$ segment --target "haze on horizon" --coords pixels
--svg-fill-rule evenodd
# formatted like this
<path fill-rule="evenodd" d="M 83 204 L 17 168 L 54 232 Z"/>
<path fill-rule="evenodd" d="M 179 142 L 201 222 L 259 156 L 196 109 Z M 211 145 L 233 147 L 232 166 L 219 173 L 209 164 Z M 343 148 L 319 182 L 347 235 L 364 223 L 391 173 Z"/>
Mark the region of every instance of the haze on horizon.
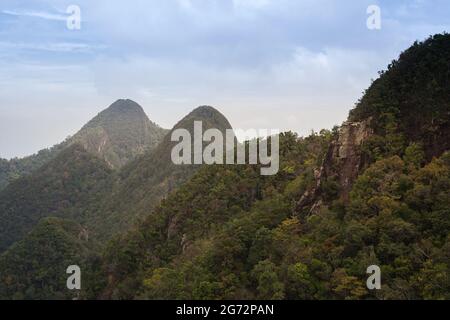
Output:
<path fill-rule="evenodd" d="M 380 71 L 416 40 L 423 40 L 430 35 L 450 30 L 450 3 L 445 0 L 378 1 L 370 0 L 338 1 L 334 0 L 132 0 L 121 3 L 104 0 L 41 0 L 37 1 L 3 0 L 0 5 L 0 158 L 22 157 L 58 143 L 74 133 L 99 112 L 121 97 L 132 99 L 143 107 L 151 120 L 166 128 L 170 127 L 198 105 L 212 105 L 224 114 L 235 128 L 270 128 L 295 131 L 302 135 L 342 123 L 350 110 Z M 66 25 L 66 8 L 75 4 L 81 8 L 81 30 L 69 30 Z M 382 30 L 369 30 L 366 25 L 368 5 L 377 5 L 381 8 Z"/>

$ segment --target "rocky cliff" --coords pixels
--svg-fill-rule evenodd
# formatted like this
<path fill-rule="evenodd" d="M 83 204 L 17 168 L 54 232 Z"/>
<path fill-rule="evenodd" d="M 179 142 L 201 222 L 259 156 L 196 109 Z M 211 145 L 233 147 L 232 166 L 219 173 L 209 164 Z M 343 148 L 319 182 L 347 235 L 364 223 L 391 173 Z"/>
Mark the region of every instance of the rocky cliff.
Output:
<path fill-rule="evenodd" d="M 368 164 L 361 149 L 362 144 L 374 133 L 370 126 L 370 119 L 367 120 L 359 122 L 348 121 L 342 124 L 337 134 L 330 144 L 329 148 L 322 165 L 315 173 L 316 185 L 312 188 L 304 193 L 297 205 L 297 212 L 303 215 L 317 213 L 319 208 L 322 206 L 326 185 L 333 184 L 338 186 L 337 192 L 343 201 L 347 201 L 353 183 L 361 171 Z"/>

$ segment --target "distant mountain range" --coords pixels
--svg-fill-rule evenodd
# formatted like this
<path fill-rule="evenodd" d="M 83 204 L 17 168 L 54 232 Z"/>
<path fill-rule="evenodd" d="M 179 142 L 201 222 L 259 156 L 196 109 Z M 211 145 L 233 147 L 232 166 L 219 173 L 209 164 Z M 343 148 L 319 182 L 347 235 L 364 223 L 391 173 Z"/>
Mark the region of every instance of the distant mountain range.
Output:
<path fill-rule="evenodd" d="M 128 100 L 120 100 L 96 117 L 72 138 L 39 158 L 40 165 L 29 171 L 19 173 L 0 193 L 0 299 L 365 299 L 450 299 L 450 35 L 440 34 L 415 44 L 400 55 L 367 90 L 342 126 L 301 138 L 292 132 L 280 133 L 280 170 L 276 176 L 261 176 L 257 165 L 175 166 L 170 159 L 172 133 L 151 123 L 138 105 Z M 192 111 L 171 129 L 184 128 L 192 133 L 194 121 L 202 121 L 204 128 L 231 129 L 230 123 L 218 110 L 204 105 Z M 82 291 L 69 292 L 65 286 L 65 266 L 77 264 L 83 269 Z M 367 268 L 370 264 L 380 266 L 382 273 L 382 289 L 373 291 L 366 288 Z M 0 171 L 4 178 L 8 171 Z"/>

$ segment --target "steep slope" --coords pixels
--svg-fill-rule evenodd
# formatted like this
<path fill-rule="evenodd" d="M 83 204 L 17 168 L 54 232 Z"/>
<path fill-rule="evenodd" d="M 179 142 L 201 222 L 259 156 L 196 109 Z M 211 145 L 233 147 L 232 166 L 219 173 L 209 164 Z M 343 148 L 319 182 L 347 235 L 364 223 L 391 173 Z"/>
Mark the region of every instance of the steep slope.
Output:
<path fill-rule="evenodd" d="M 9 183 L 22 176 L 27 175 L 33 172 L 49 161 L 53 159 L 63 150 L 73 144 L 81 144 L 86 150 L 102 159 L 106 161 L 111 168 L 116 169 L 121 167 L 132 160 L 157 146 L 168 131 L 161 128 L 149 120 L 142 108 L 135 101 L 121 99 L 117 101 L 100 113 L 90 121 L 77 133 L 63 142 L 49 149 L 42 150 L 34 155 L 20 159 L 14 159 L 10 160 L 0 159 L 0 191 Z"/>
<path fill-rule="evenodd" d="M 167 132 L 167 130 L 161 128 L 149 120 L 142 107 L 135 102 L 130 100 L 118 100 L 105 110 L 100 113 L 83 127 L 76 135 L 69 139 L 68 143 L 78 143 L 84 146 L 87 151 L 97 155 L 108 163 L 111 168 L 119 168 L 138 156 L 154 148 L 160 143 Z"/>
<path fill-rule="evenodd" d="M 305 142 L 282 135 L 280 173 L 273 177 L 260 177 L 253 166 L 209 166 L 201 169 L 184 185 L 162 202 L 137 229 L 111 242 L 105 254 L 102 269 L 98 271 L 107 284 L 97 297 L 118 299 L 129 298 L 166 299 L 450 299 L 450 161 L 448 132 L 449 94 L 448 70 L 450 38 L 446 35 L 437 35 L 408 49 L 371 87 L 343 126 L 331 134 L 324 132 L 319 138 L 312 136 Z M 372 265 L 380 266 L 382 274 L 382 289 L 370 291 L 366 288 L 367 268 Z M 419 102 L 420 98 L 427 102 L 420 113 L 409 113 L 410 101 Z M 378 96 L 372 105 L 364 106 L 371 96 Z M 298 200 L 306 198 L 310 201 L 299 207 Z M 411 130 L 415 122 L 419 135 Z"/>
<path fill-rule="evenodd" d="M 46 164 L 40 169 L 32 174 L 14 181 L 4 190 L 0 194 L 0 252 L 4 251 L 9 246 L 29 232 L 42 218 L 52 216 L 68 218 L 72 218 L 79 222 L 84 222 L 90 219 L 86 212 L 86 208 L 92 203 L 94 207 L 101 200 L 101 195 L 110 188 L 111 170 L 104 161 L 87 152 L 83 147 L 78 144 L 74 144 L 62 151 L 57 157 Z"/>
<path fill-rule="evenodd" d="M 353 187 L 348 205 L 343 208 L 325 209 L 303 221 L 293 214 L 292 200 L 311 182 L 311 175 L 297 167 L 291 176 L 285 176 L 272 185 L 262 184 L 264 191 L 260 200 L 252 203 L 252 198 L 241 197 L 255 190 L 258 179 L 251 175 L 238 174 L 239 178 L 228 184 L 223 173 L 217 181 L 213 177 L 211 186 L 202 179 L 193 179 L 189 185 L 190 191 L 182 189 L 179 194 L 165 203 L 152 220 L 148 219 L 137 232 L 111 247 L 106 265 L 124 280 L 113 285 L 112 298 L 177 299 L 408 299 L 450 299 L 450 285 L 450 154 L 446 153 L 418 171 L 397 156 L 377 161 L 359 177 Z M 382 274 L 382 286 L 380 290 L 368 290 L 366 269 L 372 265 L 380 266 Z M 217 192 L 217 185 L 225 186 L 227 192 Z M 232 193 L 235 185 L 246 193 Z"/>
<path fill-rule="evenodd" d="M 112 172 L 107 163 L 79 144 L 72 144 L 59 153 L 55 158 L 31 175 L 16 180 L 0 193 L 0 252 L 16 241 L 21 239 L 42 218 L 54 216 L 74 220 L 83 225 L 94 240 L 106 241 L 115 233 L 125 231 L 140 217 L 150 212 L 155 205 L 173 189 L 185 181 L 197 170 L 199 166 L 178 166 L 173 164 L 170 155 L 175 142 L 170 141 L 169 134 L 155 150 L 147 150 L 146 154 L 130 164 L 116 174 Z M 231 127 L 227 120 L 216 110 L 210 107 L 200 107 L 192 112 L 177 124 L 174 129 L 185 128 L 192 132 L 194 121 L 202 121 L 205 129 L 217 128 L 223 131 Z M 107 113 L 123 112 L 121 103 L 108 108 Z M 103 114 L 87 125 L 87 128 L 96 127 L 98 122 L 106 118 Z"/>
<path fill-rule="evenodd" d="M 248 165 L 216 165 L 203 167 L 188 181 L 161 203 L 137 228 L 111 242 L 106 252 L 103 266 L 104 278 L 108 278 L 108 285 L 101 293 L 101 297 L 119 299 L 135 297 L 142 288 L 144 274 L 149 275 L 154 269 L 167 267 L 184 254 L 193 259 L 208 245 L 212 238 L 221 237 L 222 231 L 228 227 L 232 221 L 239 218 L 245 221 L 243 225 L 250 225 L 257 223 L 278 224 L 283 217 L 288 217 L 292 200 L 314 180 L 313 168 L 328 143 L 329 135 L 318 136 L 314 135 L 305 139 L 299 139 L 292 133 L 282 134 L 280 141 L 281 169 L 277 176 L 260 176 L 260 167 Z M 247 212 L 255 206 L 266 209 L 269 214 L 250 218 Z M 172 292 L 167 289 L 163 295 L 152 295 L 151 298 L 181 298 L 174 287 Z M 242 226 L 246 237 L 254 237 L 255 233 Z M 206 291 L 198 294 L 208 295 Z M 232 256 L 228 262 L 232 264 Z M 218 269 L 225 265 L 217 265 Z M 196 298 L 200 296 L 184 296 Z M 281 195 L 286 191 L 286 197 Z"/>
<path fill-rule="evenodd" d="M 165 137 L 158 147 L 133 161 L 119 172 L 120 177 L 111 196 L 105 199 L 103 207 L 98 217 L 102 230 L 98 230 L 99 234 L 108 229 L 105 238 L 109 237 L 112 231 L 124 231 L 139 218 L 145 216 L 169 193 L 191 177 L 197 171 L 201 165 L 174 165 L 171 159 L 171 150 L 178 142 L 171 142 L 171 134 L 174 130 L 182 128 L 188 130 L 193 138 L 194 122 L 201 121 L 203 125 L 203 130 L 214 128 L 224 133 L 226 129 L 231 129 L 231 125 L 225 117 L 213 107 L 203 106 L 194 110 L 175 125 L 173 129 Z M 106 222 L 109 227 L 103 227 Z"/>
<path fill-rule="evenodd" d="M 411 143 L 418 143 L 423 145 L 427 161 L 431 160 L 433 156 L 438 156 L 450 148 L 450 34 L 438 34 L 422 42 L 415 42 L 413 46 L 402 53 L 398 60 L 392 62 L 386 71 L 380 72 L 380 77 L 374 82 L 354 109 L 350 113 L 349 121 L 369 121 L 375 135 L 369 141 L 365 152 L 374 160 L 385 155 L 402 154 L 407 146 Z"/>
<path fill-rule="evenodd" d="M 33 193 L 39 195 L 56 182 L 57 190 L 67 190 L 81 197 L 80 203 L 88 203 L 89 210 L 61 210 L 71 218 L 84 211 L 90 234 L 100 235 L 103 241 L 113 234 L 128 229 L 136 217 L 144 220 L 133 229 L 109 242 L 100 264 L 98 260 L 88 263 L 89 291 L 83 293 L 85 298 L 212 299 L 450 299 L 450 153 L 445 151 L 448 147 L 448 73 L 449 35 L 438 35 L 407 50 L 372 86 L 340 129 L 301 139 L 289 133 L 280 136 L 280 172 L 274 176 L 260 176 L 258 166 L 175 166 L 169 156 L 174 145 L 168 134 L 161 145 L 127 165 L 115 177 L 101 160 L 86 152 L 88 163 L 103 163 L 99 181 L 103 181 L 104 187 L 91 185 L 89 175 L 68 175 L 70 188 L 54 179 L 38 184 L 7 205 L 8 218 L 15 217 L 25 208 L 35 214 Z M 26 270 L 40 270 L 36 264 L 22 271 L 27 276 L 18 279 L 11 266 L 18 261 L 26 266 L 28 262 L 20 252 L 31 250 L 38 237 L 25 242 L 11 248 L 0 260 L 0 283 L 19 282 L 19 297 L 23 297 L 22 286 L 28 288 L 37 274 Z M 212 107 L 202 107 L 195 110 L 174 127 L 192 130 L 194 120 L 202 120 L 205 127 L 229 128 L 229 122 Z M 382 290 L 370 291 L 366 288 L 367 266 L 379 265 L 382 272 Z M 71 188 L 71 176 L 79 176 L 86 187 L 79 194 Z M 420 113 L 407 114 L 419 100 L 427 101 Z M 46 208 L 63 204 L 44 197 Z M 43 242 L 53 245 L 53 236 Z M 59 296 L 58 290 L 44 290 Z M 417 125 L 418 135 L 412 130 L 413 124 Z M 42 258 L 46 267 L 52 262 Z M 65 258 L 57 258 L 67 264 Z M 2 272 L 2 260 L 6 271 Z M 15 293 L 7 292 L 9 298 Z"/>
<path fill-rule="evenodd" d="M 66 270 L 70 265 L 78 265 L 84 272 L 89 248 L 85 236 L 85 230 L 78 224 L 74 222 L 57 218 L 47 218 L 40 221 L 38 225 L 23 239 L 15 244 L 0 256 L 0 299 L 75 299 L 79 293 L 67 289 L 66 284 L 67 277 Z"/>
<path fill-rule="evenodd" d="M 340 194 L 342 200 L 347 201 L 352 184 L 360 173 L 376 160 L 395 155 L 402 156 L 410 152 L 424 153 L 426 162 L 450 149 L 450 34 L 438 34 L 422 42 L 416 42 L 413 46 L 402 53 L 399 58 L 391 63 L 386 71 L 380 72 L 380 76 L 370 87 L 351 112 L 348 121 L 342 125 L 331 144 L 318 176 L 316 187 L 303 196 L 298 205 L 298 211 L 305 214 L 315 212 L 329 192 Z"/>
<path fill-rule="evenodd" d="M 103 160 L 89 152 L 81 144 L 74 144 L 64 149 L 55 158 L 31 175 L 19 179 L 10 184 L 0 195 L 0 251 L 7 249 L 0 267 L 4 282 L 14 281 L 16 285 L 9 289 L 5 286 L 0 288 L 5 296 L 21 298 L 56 298 L 71 297 L 64 287 L 56 288 L 54 281 L 36 288 L 33 278 L 37 273 L 44 274 L 46 279 L 55 275 L 55 281 L 61 277 L 50 263 L 54 259 L 66 259 L 73 251 L 75 243 L 69 242 L 62 244 L 66 251 L 60 254 L 54 254 L 50 252 L 54 246 L 52 232 L 46 237 L 42 237 L 42 224 L 54 217 L 66 219 L 82 228 L 83 247 L 89 248 L 89 258 L 94 261 L 83 269 L 86 277 L 94 277 L 95 271 L 90 272 L 89 268 L 95 268 L 95 250 L 101 248 L 103 243 L 108 240 L 115 234 L 127 231 L 139 217 L 151 212 L 152 208 L 172 189 L 176 188 L 198 170 L 200 166 L 177 166 L 172 163 L 170 154 L 174 143 L 168 137 L 153 151 L 149 150 L 146 154 L 129 165 L 121 173 L 112 171 Z M 210 107 L 199 107 L 177 124 L 174 129 L 183 128 L 193 132 L 194 121 L 202 121 L 204 128 L 217 128 L 223 131 L 231 127 L 227 120 L 216 110 Z M 25 253 L 36 245 L 49 249 L 47 259 L 26 261 Z M 18 270 L 28 270 L 21 275 L 12 269 L 12 263 L 17 263 Z M 88 285 L 81 295 L 88 295 L 92 287 Z"/>

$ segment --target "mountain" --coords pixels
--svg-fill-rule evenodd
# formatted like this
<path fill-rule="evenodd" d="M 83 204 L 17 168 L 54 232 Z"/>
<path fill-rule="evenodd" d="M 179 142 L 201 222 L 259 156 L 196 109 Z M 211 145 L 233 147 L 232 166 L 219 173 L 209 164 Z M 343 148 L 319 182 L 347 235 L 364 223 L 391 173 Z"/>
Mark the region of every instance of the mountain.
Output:
<path fill-rule="evenodd" d="M 61 269 L 74 261 L 81 261 L 86 284 L 76 297 L 82 299 L 336 299 L 450 299 L 450 151 L 448 141 L 450 36 L 444 33 L 415 44 L 403 53 L 371 85 L 342 126 L 303 138 L 289 132 L 280 134 L 280 170 L 275 176 L 261 176 L 259 165 L 176 165 L 171 162 L 170 152 L 177 142 L 171 142 L 172 130 L 155 149 L 146 152 L 114 172 L 103 159 L 85 150 L 86 145 L 73 145 L 30 176 L 17 180 L 0 193 L 0 235 L 7 235 L 3 241 L 15 242 L 0 257 L 0 296 L 7 298 L 72 298 L 61 284 Z M 200 107 L 181 120 L 173 129 L 184 128 L 193 133 L 194 121 L 202 121 L 204 129 L 215 127 L 222 131 L 232 126 L 220 112 L 210 107 Z M 369 290 L 366 285 L 370 265 L 380 266 L 382 283 L 381 290 Z M 48 220 L 47 213 L 72 221 Z M 72 248 L 80 248 L 81 255 L 73 254 Z"/>
<path fill-rule="evenodd" d="M 60 152 L 58 156 L 30 175 L 17 179 L 0 192 L 0 253 L 16 241 L 21 239 L 43 218 L 52 216 L 75 220 L 81 223 L 91 219 L 86 212 L 86 208 L 92 203 L 94 207 L 101 198 L 100 196 L 110 188 L 111 170 L 104 161 L 86 151 L 81 145 L 73 144 Z"/>
<path fill-rule="evenodd" d="M 136 298 L 147 286 L 145 275 L 151 276 L 155 271 L 155 280 L 160 273 L 164 277 L 154 284 L 156 292 L 141 297 L 156 299 L 194 299 L 207 298 L 211 292 L 192 287 L 190 293 L 182 292 L 182 288 L 166 287 L 165 281 L 177 281 L 184 277 L 191 279 L 198 285 L 213 286 L 210 270 L 197 265 L 198 270 L 191 270 L 193 278 L 188 273 L 170 269 L 186 256 L 188 264 L 195 268 L 199 256 L 208 251 L 216 240 L 222 245 L 216 255 L 223 255 L 223 261 L 216 257 L 208 256 L 208 267 L 225 272 L 228 265 L 234 263 L 237 258 L 248 253 L 238 238 L 244 237 L 247 245 L 251 244 L 253 238 L 258 236 L 258 225 L 275 226 L 289 217 L 293 200 L 314 181 L 314 166 L 327 147 L 330 135 L 325 131 L 323 135 L 315 135 L 302 139 L 291 133 L 282 134 L 280 138 L 280 172 L 275 176 L 261 176 L 259 166 L 245 165 L 215 165 L 203 167 L 188 181 L 166 199 L 135 229 L 113 240 L 106 251 L 103 270 L 109 280 L 108 286 L 100 294 L 101 298 L 124 299 Z M 254 256 L 265 254 L 255 247 Z M 166 277 L 165 271 L 171 272 L 170 279 Z M 225 236 L 226 231 L 237 233 Z M 236 270 L 236 276 L 245 270 Z M 216 283 L 222 278 L 217 276 Z M 223 290 L 230 289 L 225 286 Z"/>
<path fill-rule="evenodd" d="M 349 118 L 337 131 L 322 165 L 316 186 L 302 197 L 298 205 L 298 212 L 306 209 L 314 211 L 321 205 L 326 193 L 338 193 L 344 201 L 348 200 L 352 185 L 361 172 L 374 162 L 395 155 L 402 157 L 413 153 L 422 157 L 420 164 L 426 163 L 450 149 L 450 38 L 450 34 L 438 34 L 421 43 L 415 42 L 413 46 L 403 52 L 398 59 L 389 64 L 388 69 L 379 73 L 380 77 L 373 83 L 350 113 Z"/>
<path fill-rule="evenodd" d="M 68 144 L 77 143 L 83 145 L 86 150 L 102 158 L 113 169 L 121 167 L 138 156 L 143 154 L 147 151 L 155 148 L 162 140 L 168 131 L 161 128 L 149 120 L 142 107 L 132 100 L 121 100 L 115 102 L 108 108 L 100 113 L 85 125 L 79 132 L 69 139 Z"/>
<path fill-rule="evenodd" d="M 202 165 L 176 165 L 172 162 L 171 155 L 172 148 L 179 142 L 171 141 L 172 132 L 178 129 L 185 129 L 191 133 L 191 137 L 194 138 L 194 121 L 202 121 L 203 130 L 214 128 L 220 130 L 223 134 L 228 129 L 233 129 L 227 119 L 217 110 L 209 106 L 201 106 L 194 110 L 177 123 L 156 148 L 133 161 L 124 167 L 119 173 L 119 178 L 112 193 L 103 201 L 104 205 L 100 211 L 98 224 L 100 233 L 107 231 L 106 239 L 111 234 L 111 230 L 122 231 L 133 225 L 136 220 L 149 214 L 154 207 L 168 194 L 185 182 L 199 169 Z M 105 215 L 104 220 L 101 214 Z M 106 222 L 108 226 L 104 227 Z"/>
<path fill-rule="evenodd" d="M 27 297 L 31 295 L 38 297 L 66 297 L 67 293 L 64 287 L 59 291 L 53 287 L 36 287 L 31 278 L 37 273 L 42 274 L 44 269 L 49 271 L 44 274 L 49 278 L 60 279 L 60 270 L 46 264 L 52 259 L 35 260 L 33 265 L 19 266 L 18 271 L 23 267 L 27 270 L 23 279 L 12 271 L 11 266 L 13 262 L 26 262 L 25 252 L 36 246 L 33 242 L 43 245 L 50 240 L 51 236 L 42 237 L 42 221 L 57 218 L 82 228 L 83 246 L 89 249 L 86 259 L 97 259 L 96 252 L 115 234 L 128 230 L 137 220 L 150 212 L 170 190 L 176 188 L 198 170 L 200 166 L 177 166 L 171 162 L 171 151 L 176 142 L 172 142 L 168 134 L 162 143 L 155 150 L 149 150 L 143 155 L 121 169 L 113 171 L 105 161 L 92 152 L 87 151 L 84 145 L 74 143 L 64 149 L 53 159 L 30 175 L 15 180 L 0 193 L 0 252 L 4 252 L 5 257 L 0 267 L 0 272 L 8 279 L 14 278 L 17 286 L 18 297 Z M 204 128 L 216 128 L 223 132 L 231 127 L 225 117 L 212 107 L 199 107 L 179 122 L 173 130 L 184 128 L 193 133 L 194 121 L 202 121 Z M 70 242 L 64 246 L 70 253 L 74 244 Z M 60 258 L 65 257 L 67 253 L 61 253 Z M 33 288 L 30 292 L 22 287 Z M 91 264 L 83 269 L 95 266 Z M 86 272 L 88 277 L 93 273 Z M 52 248 L 51 242 L 47 245 Z"/>
<path fill-rule="evenodd" d="M 288 133 L 280 135 L 280 172 L 274 177 L 261 177 L 255 166 L 207 166 L 196 172 L 192 178 L 171 194 L 136 228 L 110 242 L 104 254 L 103 263 L 96 271 L 100 281 L 97 294 L 91 297 L 117 299 L 394 299 L 450 299 L 450 161 L 448 127 L 450 80 L 448 76 L 450 56 L 450 35 L 435 35 L 407 50 L 371 86 L 341 128 L 302 139 Z M 382 273 L 382 289 L 373 291 L 366 288 L 367 267 L 378 265 Z"/>
<path fill-rule="evenodd" d="M 34 155 L 20 159 L 14 159 L 10 160 L 0 159 L 0 190 L 6 187 L 8 183 L 20 177 L 31 173 L 50 160 L 55 158 L 62 150 L 74 144 L 80 144 L 89 152 L 105 160 L 108 165 L 114 169 L 118 169 L 138 156 L 156 147 L 168 131 L 162 128 L 150 121 L 141 106 L 134 101 L 121 99 L 115 102 L 109 107 L 101 112 L 72 137 L 61 143 L 49 149 L 42 150 Z"/>
<path fill-rule="evenodd" d="M 124 114 L 123 107 L 130 112 L 139 112 L 139 108 L 130 109 L 129 105 L 120 102 L 115 104 L 90 122 L 72 140 L 81 142 L 74 142 L 65 148 L 53 159 L 30 175 L 17 179 L 0 192 L 0 252 L 16 241 L 20 239 L 36 225 L 40 219 L 47 217 L 59 217 L 73 220 L 87 228 L 92 240 L 107 241 L 114 233 L 126 230 L 139 218 L 147 214 L 168 193 L 190 177 L 200 166 L 182 166 L 174 165 L 171 160 L 171 151 L 176 142 L 171 142 L 168 134 L 157 148 L 147 150 L 145 154 L 115 173 L 107 163 L 91 150 L 90 152 L 85 148 L 94 143 L 81 145 L 91 128 L 99 128 L 98 122 L 112 123 L 111 118 L 123 119 L 126 125 L 114 124 L 115 128 L 128 127 L 127 119 L 118 117 L 114 113 Z M 194 121 L 202 121 L 204 128 L 217 128 L 224 132 L 231 127 L 225 117 L 211 107 L 200 107 L 193 111 L 176 125 L 173 130 L 184 128 L 193 133 Z"/>

